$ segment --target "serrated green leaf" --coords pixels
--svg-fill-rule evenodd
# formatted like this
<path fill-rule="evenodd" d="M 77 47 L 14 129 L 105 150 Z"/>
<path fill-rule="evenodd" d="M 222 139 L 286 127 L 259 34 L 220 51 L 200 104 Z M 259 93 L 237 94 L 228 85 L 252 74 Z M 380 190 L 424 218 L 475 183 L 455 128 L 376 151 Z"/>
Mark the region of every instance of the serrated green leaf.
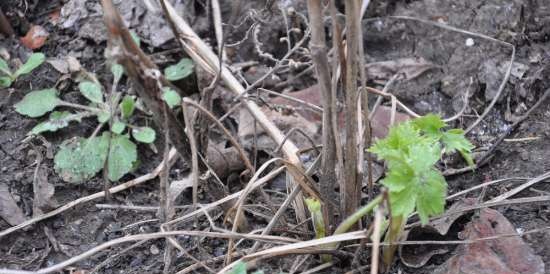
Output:
<path fill-rule="evenodd" d="M 414 126 L 424 133 L 438 138 L 438 140 L 441 133 L 440 134 L 440 129 L 444 128 L 447 124 L 442 120 L 440 116 L 433 114 L 427 114 L 427 115 L 414 119 L 412 122 Z"/>
<path fill-rule="evenodd" d="M 229 273 L 232 274 L 247 274 L 246 263 L 239 261 L 232 269 Z"/>
<path fill-rule="evenodd" d="M 179 94 L 174 90 L 168 87 L 164 87 L 163 90 L 162 99 L 167 103 L 170 108 L 173 108 L 181 103 L 181 98 Z"/>
<path fill-rule="evenodd" d="M 11 71 L 7 63 L 4 59 L 0 58 L 0 72 L 4 73 L 6 75 L 11 77 L 12 75 Z"/>
<path fill-rule="evenodd" d="M 28 59 L 26 63 L 22 65 L 19 69 L 17 69 L 13 76 L 16 78 L 22 75 L 27 74 L 29 73 L 40 65 L 45 61 L 45 55 L 42 53 L 33 53 Z"/>
<path fill-rule="evenodd" d="M 114 78 L 114 82 L 119 82 L 124 72 L 124 69 L 122 65 L 116 63 L 111 66 L 111 73 L 112 73 Z"/>
<path fill-rule="evenodd" d="M 133 164 L 137 159 L 137 149 L 135 144 L 129 140 L 128 136 L 120 135 L 114 135 L 111 140 L 110 148 L 109 153 L 107 165 L 108 167 L 108 178 L 112 181 L 117 181 L 121 178 L 126 174 L 132 170 Z"/>
<path fill-rule="evenodd" d="M 399 191 L 389 192 L 389 196 L 391 207 L 393 217 L 394 216 L 404 216 L 406 217 L 413 212 L 416 205 L 417 191 L 422 191 L 417 189 L 416 185 L 415 178 L 411 178 L 408 183 L 403 189 Z"/>
<path fill-rule="evenodd" d="M 423 177 L 423 181 L 419 183 L 421 183 L 421 191 L 418 191 L 418 196 L 416 200 L 416 207 L 422 224 L 426 224 L 430 216 L 434 216 L 443 213 L 445 204 L 445 199 L 447 191 L 447 185 L 444 178 L 439 171 L 432 170 L 425 173 Z"/>
<path fill-rule="evenodd" d="M 463 129 L 451 129 L 443 133 L 441 140 L 445 147 L 446 153 L 452 153 L 457 151 L 461 154 L 468 164 L 470 166 L 475 165 L 471 156 L 471 150 L 475 147 L 465 138 Z"/>
<path fill-rule="evenodd" d="M 15 106 L 16 111 L 21 114 L 31 117 L 39 117 L 52 110 L 58 105 L 60 101 L 57 96 L 57 90 L 52 88 L 53 89 L 47 89 L 29 92 L 20 102 L 18 102 Z"/>
<path fill-rule="evenodd" d="M 53 111 L 50 115 L 48 120 L 37 125 L 31 130 L 30 134 L 36 135 L 47 131 L 54 132 L 61 128 L 68 126 L 70 121 L 76 120 L 80 120 L 80 115 L 74 115 L 69 112 L 65 111 L 59 112 L 61 111 Z"/>
<path fill-rule="evenodd" d="M 121 102 L 119 106 L 123 120 L 128 118 L 133 114 L 135 107 L 135 101 L 133 98 L 133 97 L 126 95 Z"/>
<path fill-rule="evenodd" d="M 75 139 L 63 142 L 54 159 L 54 167 L 56 172 L 64 181 L 72 183 L 80 183 L 91 178 L 103 168 L 106 159 L 110 135 L 105 133 L 101 136 L 87 139 L 79 137 Z"/>
<path fill-rule="evenodd" d="M 194 66 L 192 60 L 188 58 L 182 58 L 177 64 L 173 65 L 167 67 L 164 72 L 166 79 L 171 80 L 169 81 L 174 81 L 182 79 L 188 76 L 193 72 L 193 68 Z"/>
<path fill-rule="evenodd" d="M 109 121 L 110 117 L 110 113 L 106 111 L 104 111 L 98 114 L 97 115 L 97 119 L 99 123 L 104 123 L 108 121 Z"/>
<path fill-rule="evenodd" d="M 121 134 L 124 130 L 126 126 L 127 125 L 119 121 L 115 121 L 112 126 L 111 129 L 112 132 L 117 134 Z"/>
<path fill-rule="evenodd" d="M 94 82 L 88 81 L 84 81 L 79 84 L 79 89 L 82 95 L 92 102 L 97 103 L 103 103 L 103 95 L 102 90 L 100 85 Z"/>
<path fill-rule="evenodd" d="M 411 145 L 409 149 L 408 160 L 412 169 L 414 170 L 416 174 L 421 174 L 431 169 L 437 162 L 440 158 L 441 154 L 441 149 L 439 143 L 433 143 L 428 141 L 424 141 Z"/>
<path fill-rule="evenodd" d="M 136 32 L 132 30 L 130 30 L 130 34 L 132 38 L 132 39 L 136 44 L 139 48 L 140 47 L 140 43 L 141 43 L 140 39 Z"/>
<path fill-rule="evenodd" d="M 12 82 L 11 78 L 8 76 L 1 76 L 0 79 L 0 87 L 6 88 L 11 86 Z"/>
<path fill-rule="evenodd" d="M 145 143 L 153 143 L 156 138 L 156 133 L 152 128 L 148 127 L 140 127 L 136 128 L 132 128 L 132 134 L 133 138 L 140 142 Z"/>

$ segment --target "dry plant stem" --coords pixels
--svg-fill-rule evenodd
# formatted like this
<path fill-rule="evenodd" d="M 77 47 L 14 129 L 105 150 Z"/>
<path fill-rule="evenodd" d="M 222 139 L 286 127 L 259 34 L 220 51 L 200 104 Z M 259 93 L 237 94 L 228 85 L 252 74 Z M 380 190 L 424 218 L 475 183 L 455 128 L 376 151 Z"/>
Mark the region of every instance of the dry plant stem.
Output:
<path fill-rule="evenodd" d="M 330 267 L 334 265 L 334 263 L 330 262 L 329 263 L 325 263 L 317 266 L 309 270 L 300 273 L 303 274 L 311 274 L 316 273 Z"/>
<path fill-rule="evenodd" d="M 96 266 L 88 274 L 92 274 L 96 273 L 102 268 L 107 265 L 111 263 L 115 260 L 129 251 L 142 245 L 148 241 L 147 238 L 146 240 L 142 240 L 126 248 L 114 255 L 109 256 L 108 258 Z"/>
<path fill-rule="evenodd" d="M 336 168 L 337 184 L 341 185 L 344 180 L 343 176 L 344 172 L 344 164 L 341 138 L 338 126 L 338 122 L 337 93 L 339 80 L 338 76 L 341 68 L 341 74 L 345 77 L 346 73 L 344 56 L 344 49 L 341 28 L 337 18 L 337 13 L 335 3 L 336 0 L 331 0 L 329 3 L 329 7 L 332 24 L 332 33 L 333 37 L 332 42 L 332 47 L 331 51 L 334 52 L 331 64 L 332 68 L 331 97 L 331 116 L 333 136 L 334 136 L 336 147 Z"/>
<path fill-rule="evenodd" d="M 370 119 L 368 93 L 366 90 L 367 77 L 365 69 L 365 58 L 363 38 L 363 33 L 361 25 L 361 20 L 370 2 L 369 0 L 364 0 L 362 1 L 361 9 L 356 12 L 360 13 L 356 15 L 358 20 L 357 36 L 358 44 L 359 70 L 361 86 L 361 102 L 358 109 L 363 111 L 359 114 L 362 119 L 362 128 L 360 123 L 359 126 L 359 144 L 358 153 L 359 151 L 358 173 L 359 189 L 361 188 L 363 176 L 364 147 L 370 148 L 372 141 L 372 131 Z M 371 153 L 366 152 L 367 164 L 367 181 L 368 197 L 370 201 L 373 196 L 373 178 L 372 174 L 373 166 L 373 158 Z"/>
<path fill-rule="evenodd" d="M 170 134 L 169 136 L 170 129 L 168 126 L 168 108 L 166 104 L 163 107 L 165 123 L 164 124 L 164 153 L 163 157 L 164 161 L 164 168 L 159 177 L 159 188 L 160 203 L 158 215 L 161 222 L 166 222 L 172 219 L 175 212 L 174 208 L 172 207 L 172 203 L 168 193 L 169 185 L 170 163 L 166 160 L 168 159 L 170 143 Z M 163 274 L 169 274 L 172 263 L 172 259 L 173 247 L 170 243 L 170 239 L 167 237 L 165 241 L 164 260 L 164 265 Z M 193 164 L 195 164 L 193 167 L 198 169 L 196 161 L 196 155 L 192 155 Z M 195 144 L 190 141 L 191 147 L 191 151 L 196 152 Z M 185 109 L 182 110 L 185 114 Z M 186 123 L 188 125 L 192 124 Z"/>
<path fill-rule="evenodd" d="M 200 65 L 208 69 L 216 71 L 216 62 L 218 59 L 208 46 L 202 41 L 190 27 L 176 12 L 170 3 L 166 3 L 168 13 L 181 32 L 183 37 L 179 39 L 184 45 L 188 54 Z M 256 103 L 246 99 L 243 104 L 259 124 L 277 144 L 284 140 L 284 135 L 267 117 L 261 110 Z M 227 86 L 238 97 L 246 94 L 245 89 L 227 68 L 226 66 L 221 66 L 221 76 Z M 286 142 L 283 147 L 285 157 L 292 163 L 296 165 L 300 165 L 300 161 L 297 155 L 298 149 L 292 142 Z M 306 218 L 302 195 L 298 195 L 297 200 L 294 204 L 296 210 L 296 214 L 299 220 L 307 219 Z"/>
<path fill-rule="evenodd" d="M 183 269 L 177 272 L 176 274 L 186 274 L 191 272 L 196 271 L 202 267 L 202 264 L 196 263 Z M 203 264 L 210 263 L 215 263 L 223 261 L 225 259 L 225 255 L 221 255 L 213 258 L 208 259 L 202 262 Z M 242 250 L 233 253 L 234 256 L 241 256 L 246 253 L 249 250 L 248 249 Z"/>
<path fill-rule="evenodd" d="M 258 88 L 259 91 L 265 92 L 269 94 L 287 99 L 287 100 L 295 102 L 303 105 L 304 106 L 309 108 L 314 111 L 318 113 L 323 113 L 323 108 L 313 104 L 285 94 L 276 92 L 266 89 L 262 88 Z"/>
<path fill-rule="evenodd" d="M 85 197 L 80 198 L 69 203 L 45 214 L 39 215 L 16 226 L 7 229 L 0 232 L 0 239 L 5 236 L 10 234 L 23 228 L 54 216 L 72 208 L 80 204 L 97 199 L 105 197 L 105 192 L 102 191 Z M 113 194 L 122 191 L 134 186 L 150 180 L 156 178 L 160 173 L 164 166 L 164 162 L 155 168 L 155 170 L 150 173 L 116 186 L 108 190 Z M 169 161 L 173 161 L 175 159 L 177 152 L 175 148 L 170 149 Z"/>
<path fill-rule="evenodd" d="M 378 274 L 379 256 L 379 252 L 381 232 L 382 227 L 383 215 L 381 210 L 380 208 L 375 211 L 374 223 L 374 227 L 372 239 L 373 243 L 372 249 L 371 264 L 371 274 Z"/>
<path fill-rule="evenodd" d="M 346 102 L 345 107 L 346 111 L 345 115 L 346 121 L 346 142 L 344 156 L 345 179 L 340 188 L 341 204 L 341 216 L 345 218 L 353 214 L 359 205 L 360 195 L 360 185 L 357 172 L 358 158 L 357 142 L 358 138 L 358 102 L 357 79 L 359 67 L 357 58 L 358 46 L 358 39 L 357 35 L 359 26 L 359 20 L 357 17 L 359 8 L 357 0 L 346 0 L 345 3 L 347 35 L 346 46 L 347 52 L 346 63 L 345 90 Z"/>
<path fill-rule="evenodd" d="M 0 269 L 0 274 L 9 273 L 42 274 L 55 272 L 63 269 L 68 266 L 85 259 L 97 253 L 110 247 L 129 242 L 156 239 L 168 237 L 185 235 L 195 237 L 223 238 L 227 239 L 228 238 L 239 239 L 243 238 L 247 239 L 278 243 L 290 243 L 297 242 L 297 240 L 285 237 L 271 236 L 263 236 L 248 234 L 244 234 L 225 232 L 226 233 L 199 231 L 171 231 L 167 232 L 160 232 L 145 234 L 132 235 L 123 237 L 106 242 L 87 251 L 62 262 L 37 271 L 22 271 L 16 270 Z"/>
<path fill-rule="evenodd" d="M 198 201 L 198 193 L 199 177 L 198 154 L 198 149 L 192 122 L 189 116 L 191 115 L 190 111 L 182 100 L 182 111 L 185 123 L 187 125 L 186 130 L 187 129 L 186 135 L 188 136 L 192 154 L 191 156 L 192 162 L 191 164 L 192 168 L 191 173 L 193 185 L 192 186 L 192 197 L 193 209 L 197 209 L 196 208 Z"/>
<path fill-rule="evenodd" d="M 262 231 L 261 235 L 268 235 L 271 231 L 280 218 L 284 213 L 290 204 L 301 190 L 299 186 L 295 186 L 294 188 L 277 211 L 266 227 Z M 321 156 L 319 156 L 306 172 L 307 175 L 312 175 L 317 168 L 319 161 Z M 260 244 L 259 242 L 256 242 L 250 250 L 251 253 L 255 252 L 259 248 Z"/>
<path fill-rule="evenodd" d="M 327 53 L 324 23 L 323 18 L 321 1 L 317 0 L 308 0 L 307 5 L 310 22 L 311 34 L 310 50 L 313 62 L 315 67 L 317 78 L 321 92 L 323 105 L 322 126 L 322 143 L 323 147 L 321 168 L 320 187 L 320 191 L 324 201 L 333 201 L 334 183 L 337 182 L 336 171 L 336 146 L 332 123 L 331 78 Z M 331 225 L 334 224 L 334 209 L 329 202 L 322 209 L 326 233 L 330 234 L 333 231 Z"/>

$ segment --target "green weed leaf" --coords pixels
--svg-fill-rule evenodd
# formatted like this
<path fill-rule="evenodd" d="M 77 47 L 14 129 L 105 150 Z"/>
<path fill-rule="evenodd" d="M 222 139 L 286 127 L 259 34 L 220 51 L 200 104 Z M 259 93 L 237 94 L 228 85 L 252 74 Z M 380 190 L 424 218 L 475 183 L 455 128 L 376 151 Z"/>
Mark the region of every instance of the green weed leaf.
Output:
<path fill-rule="evenodd" d="M 127 136 L 115 134 L 112 138 L 111 141 L 107 164 L 108 168 L 108 178 L 112 181 L 117 181 L 121 178 L 126 174 L 132 170 L 134 162 L 137 160 L 137 149 L 135 144 L 129 140 Z"/>
<path fill-rule="evenodd" d="M 102 112 L 98 114 L 97 115 L 97 119 L 99 123 L 107 123 L 105 122 L 109 121 L 110 117 L 111 116 L 109 112 L 105 111 Z"/>
<path fill-rule="evenodd" d="M 130 30 L 130 34 L 132 38 L 132 39 L 136 44 L 139 48 L 140 46 L 141 41 L 140 39 L 136 32 L 132 30 Z"/>
<path fill-rule="evenodd" d="M 122 100 L 119 106 L 123 120 L 128 118 L 133 114 L 135 107 L 135 102 L 133 98 L 133 97 L 126 95 Z"/>
<path fill-rule="evenodd" d="M 19 69 L 18 68 L 12 77 L 16 78 L 22 75 L 27 74 L 29 73 L 40 65 L 45 61 L 45 55 L 42 53 L 33 53 L 28 59 L 26 63 L 22 65 Z"/>
<path fill-rule="evenodd" d="M 117 134 L 121 134 L 124 130 L 126 126 L 123 122 L 117 121 L 115 121 L 112 126 L 111 129 L 112 132 Z"/>
<path fill-rule="evenodd" d="M 56 172 L 64 181 L 72 183 L 80 183 L 91 178 L 103 168 L 106 159 L 110 135 L 105 133 L 101 136 L 88 139 L 82 138 L 81 137 L 63 142 L 54 159 L 54 168 Z"/>
<path fill-rule="evenodd" d="M 239 261 L 233 268 L 229 273 L 232 274 L 247 274 L 246 263 Z"/>
<path fill-rule="evenodd" d="M 0 87 L 5 88 L 10 87 L 12 83 L 12 81 L 10 77 L 8 76 L 1 76 L 0 79 Z"/>
<path fill-rule="evenodd" d="M 445 146 L 445 152 L 450 153 L 457 151 L 462 155 L 467 162 L 469 166 L 474 165 L 473 160 L 471 156 L 471 150 L 473 149 L 473 145 L 464 137 L 464 131 L 461 129 L 450 129 L 442 134 L 441 140 Z"/>
<path fill-rule="evenodd" d="M 68 126 L 70 121 L 79 121 L 80 123 L 81 118 L 81 114 L 73 114 L 69 112 L 65 111 L 59 112 L 61 111 L 53 111 L 50 115 L 48 120 L 37 125 L 31 130 L 30 134 L 35 135 L 42 133 L 47 131 L 54 132 L 61 128 Z"/>
<path fill-rule="evenodd" d="M 436 136 L 439 138 L 440 133 L 440 129 L 444 128 L 447 124 L 438 116 L 433 114 L 429 114 L 424 116 L 417 118 L 412 121 L 413 125 L 415 126 L 421 131 L 428 135 Z"/>
<path fill-rule="evenodd" d="M 424 179 L 419 186 L 419 190 L 417 194 L 416 207 L 422 224 L 427 224 L 429 216 L 433 216 L 438 215 L 444 212 L 445 200 L 447 192 L 447 185 L 445 180 L 439 171 L 431 170 L 424 174 Z"/>
<path fill-rule="evenodd" d="M 170 88 L 166 87 L 167 88 L 163 88 L 163 90 L 162 99 L 167 103 L 170 108 L 173 108 L 181 103 L 181 98 L 179 94 L 174 90 Z"/>
<path fill-rule="evenodd" d="M 103 103 L 103 96 L 102 92 L 101 87 L 100 85 L 94 82 L 88 81 L 84 81 L 79 84 L 79 89 L 83 96 L 87 98 L 89 100 L 95 103 Z"/>
<path fill-rule="evenodd" d="M 156 133 L 152 128 L 148 127 L 140 127 L 132 129 L 132 134 L 133 138 L 140 142 L 145 143 L 153 143 L 156 138 Z"/>
<path fill-rule="evenodd" d="M 114 78 L 114 82 L 118 83 L 120 80 L 124 72 L 124 69 L 122 65 L 116 63 L 111 66 L 111 73 L 112 73 Z"/>
<path fill-rule="evenodd" d="M 173 65 L 167 67 L 164 72 L 166 79 L 171 80 L 169 81 L 174 81 L 182 79 L 190 75 L 193 71 L 193 63 L 191 59 L 187 58 L 182 58 L 177 64 Z"/>
<path fill-rule="evenodd" d="M 57 96 L 57 90 L 52 88 L 53 89 L 47 89 L 29 92 L 20 102 L 18 102 L 15 106 L 16 111 L 21 114 L 31 117 L 39 117 L 52 110 L 58 105 L 60 101 Z"/>

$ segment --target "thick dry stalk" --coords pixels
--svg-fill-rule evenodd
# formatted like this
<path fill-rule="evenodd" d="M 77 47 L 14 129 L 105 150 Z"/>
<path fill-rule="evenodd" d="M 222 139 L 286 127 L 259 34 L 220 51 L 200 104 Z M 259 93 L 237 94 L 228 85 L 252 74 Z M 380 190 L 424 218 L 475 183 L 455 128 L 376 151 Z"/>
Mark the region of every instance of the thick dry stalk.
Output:
<path fill-rule="evenodd" d="M 357 57 L 358 47 L 358 39 L 357 35 L 359 26 L 359 21 L 357 17 L 359 8 L 358 1 L 354 0 L 346 0 L 345 10 L 346 14 L 346 26 L 347 32 L 346 47 L 347 51 L 346 62 L 345 91 L 346 101 L 345 107 L 346 111 L 345 115 L 346 121 L 346 142 L 344 156 L 345 172 L 344 177 L 345 179 L 340 189 L 342 218 L 352 215 L 359 205 L 360 197 L 360 183 L 357 172 L 358 156 L 357 144 L 358 136 L 358 101 L 357 80 L 359 65 Z"/>
<path fill-rule="evenodd" d="M 336 146 L 333 129 L 332 113 L 331 78 L 328 61 L 321 2 L 317 0 L 308 0 L 307 4 L 310 22 L 311 32 L 312 39 L 310 43 L 311 56 L 316 69 L 317 78 L 321 92 L 323 100 L 322 133 L 322 142 L 323 146 L 320 183 L 320 193 L 325 201 L 332 201 L 334 190 L 334 183 L 337 182 L 335 170 L 336 166 Z M 323 209 L 323 214 L 325 218 L 325 231 L 330 234 L 332 231 L 331 225 L 334 224 L 334 210 L 330 202 L 328 202 Z"/>

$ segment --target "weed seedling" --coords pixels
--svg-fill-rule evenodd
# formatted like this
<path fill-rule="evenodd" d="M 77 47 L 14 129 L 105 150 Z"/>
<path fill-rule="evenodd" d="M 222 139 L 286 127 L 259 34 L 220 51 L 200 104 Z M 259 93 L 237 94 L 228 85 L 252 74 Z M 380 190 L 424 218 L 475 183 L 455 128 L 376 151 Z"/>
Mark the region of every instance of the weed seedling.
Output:
<path fill-rule="evenodd" d="M 448 125 L 438 116 L 431 114 L 419 118 L 401 123 L 391 128 L 387 137 L 377 142 L 368 150 L 387 162 L 388 170 L 382 184 L 388 189 L 391 212 L 391 223 L 385 240 L 389 242 L 395 242 L 401 233 L 409 215 L 416 210 L 422 224 L 426 224 L 431 216 L 435 216 L 444 212 L 445 200 L 447 192 L 447 184 L 445 179 L 435 166 L 444 153 L 459 152 L 469 165 L 473 165 L 471 154 L 473 146 L 464 136 L 463 130 L 459 129 L 442 130 Z M 390 265 L 396 246 L 390 246 L 384 250 L 384 260 L 386 265 Z"/>
<path fill-rule="evenodd" d="M 43 63 L 45 59 L 45 55 L 42 53 L 33 53 L 24 64 L 20 67 L 14 72 L 11 71 L 7 63 L 4 59 L 0 58 L 0 87 L 6 88 L 11 86 L 13 82 L 17 81 L 17 78 L 23 75 L 27 74 L 31 72 L 36 68 Z"/>

